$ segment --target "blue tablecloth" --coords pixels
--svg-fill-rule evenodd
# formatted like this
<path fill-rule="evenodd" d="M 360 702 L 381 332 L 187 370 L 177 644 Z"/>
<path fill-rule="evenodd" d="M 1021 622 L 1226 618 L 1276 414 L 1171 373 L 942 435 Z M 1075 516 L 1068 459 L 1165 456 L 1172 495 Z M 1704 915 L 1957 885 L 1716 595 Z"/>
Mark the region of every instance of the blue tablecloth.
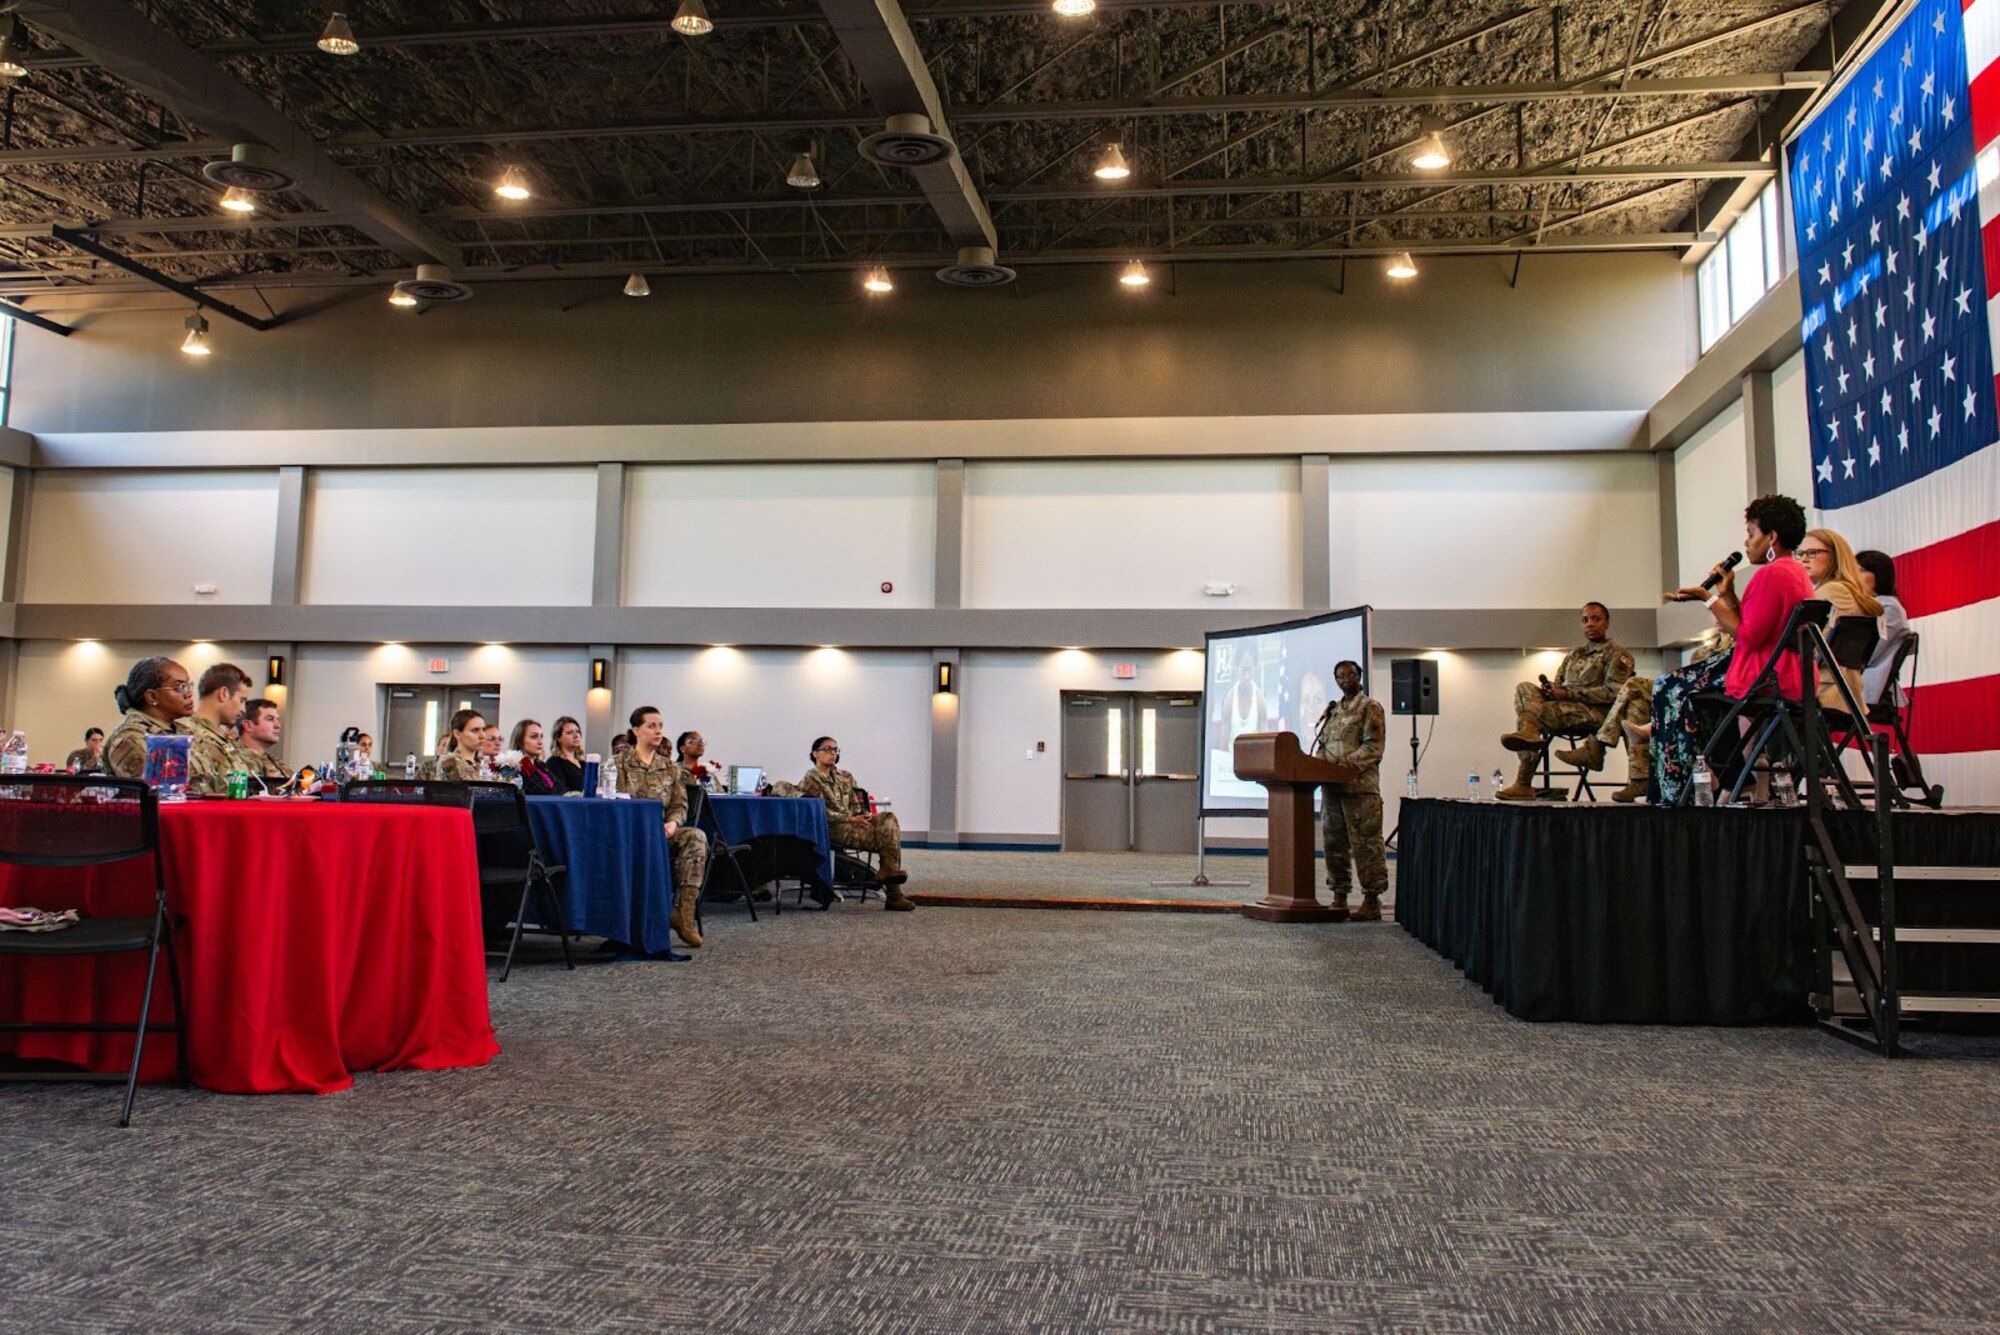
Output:
<path fill-rule="evenodd" d="M 566 866 L 565 907 L 571 929 L 623 943 L 639 954 L 662 959 L 672 955 L 669 921 L 674 899 L 672 861 L 664 831 L 664 811 L 658 801 L 632 799 L 617 800 L 571 797 L 529 797 L 527 801 L 531 820 L 545 859 Z"/>
<path fill-rule="evenodd" d="M 789 798 L 742 795 L 713 795 L 707 800 L 717 828 L 729 843 L 746 843 L 761 837 L 786 836 L 806 841 L 819 853 L 822 874 L 829 885 L 833 882 L 834 866 L 825 804 L 817 798 Z"/>

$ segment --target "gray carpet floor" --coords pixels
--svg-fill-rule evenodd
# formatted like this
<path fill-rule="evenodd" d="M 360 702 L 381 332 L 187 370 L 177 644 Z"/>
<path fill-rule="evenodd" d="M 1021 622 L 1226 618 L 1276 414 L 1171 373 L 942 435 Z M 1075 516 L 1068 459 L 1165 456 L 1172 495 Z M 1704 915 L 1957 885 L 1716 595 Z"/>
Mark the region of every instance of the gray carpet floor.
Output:
<path fill-rule="evenodd" d="M 1995 1117 L 2000 1041 L 1920 1039 L 1918 1058 L 1891 1064 L 1805 1029 L 1722 1030 L 1532 1026 L 1514 1020 L 1394 925 L 1276 927 L 1228 917 L 927 908 L 909 916 L 849 905 L 750 924 L 738 908 L 716 908 L 697 961 L 526 968 L 491 993 L 505 1055 L 484 1070 L 363 1075 L 354 1090 L 324 1099 L 145 1091 L 132 1130 L 117 1132 L 107 1089 L 0 1087 L 0 1328 L 27 1331 L 1587 1331 L 1990 1331 L 2000 1325 Z"/>
<path fill-rule="evenodd" d="M 1265 894 L 1268 862 L 1263 855 L 1211 854 L 1204 864 L 1210 886 L 1193 886 L 1196 864 L 1192 854 L 1170 855 L 912 849 L 905 854 L 915 892 L 1059 898 L 1123 898 L 1239 902 L 1259 899 Z M 1385 902 L 1393 902 L 1395 862 L 1389 859 L 1391 894 Z M 1318 873 L 1321 898 L 1326 898 L 1324 865 Z"/>

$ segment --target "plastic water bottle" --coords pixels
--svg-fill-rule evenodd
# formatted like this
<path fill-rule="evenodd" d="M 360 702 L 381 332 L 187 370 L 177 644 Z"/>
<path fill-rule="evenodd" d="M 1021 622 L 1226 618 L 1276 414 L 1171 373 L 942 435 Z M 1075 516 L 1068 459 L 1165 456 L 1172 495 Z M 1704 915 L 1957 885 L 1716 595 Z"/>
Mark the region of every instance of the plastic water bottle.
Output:
<path fill-rule="evenodd" d="M 1414 800 L 1420 796 L 1419 777 L 1416 769 L 1412 768 L 1407 773 L 1405 786 L 1407 798 Z"/>
<path fill-rule="evenodd" d="M 1492 782 L 1491 792 L 1497 801 L 1497 796 L 1505 785 L 1505 777 L 1501 767 L 1497 766 L 1492 776 Z"/>
<path fill-rule="evenodd" d="M 1467 800 L 1476 802 L 1480 800 L 1482 795 L 1480 777 L 1476 769 L 1469 772 L 1467 779 Z"/>
<path fill-rule="evenodd" d="M 1707 764 L 1704 756 L 1697 756 L 1690 779 L 1694 795 L 1694 805 L 1702 807 L 1713 807 L 1715 803 L 1715 794 L 1711 772 Z"/>
<path fill-rule="evenodd" d="M 606 799 L 614 799 L 618 792 L 616 765 L 601 762 L 599 772 L 598 797 Z"/>
<path fill-rule="evenodd" d="M 488 757 L 482 754 L 479 761 L 477 776 L 480 781 L 492 781 L 495 776 Z"/>
<path fill-rule="evenodd" d="M 1793 807 L 1797 801 L 1795 788 L 1791 772 L 1780 768 L 1772 777 L 1771 786 L 1771 805 L 1778 807 Z"/>
<path fill-rule="evenodd" d="M 17 730 L 10 734 L 4 748 L 4 752 L 0 752 L 0 772 L 10 775 L 19 775 L 27 773 L 29 766 L 28 743 L 25 731 Z"/>
<path fill-rule="evenodd" d="M 407 753 L 404 768 L 404 779 L 409 780 L 415 780 L 417 776 L 418 759 L 416 753 Z"/>

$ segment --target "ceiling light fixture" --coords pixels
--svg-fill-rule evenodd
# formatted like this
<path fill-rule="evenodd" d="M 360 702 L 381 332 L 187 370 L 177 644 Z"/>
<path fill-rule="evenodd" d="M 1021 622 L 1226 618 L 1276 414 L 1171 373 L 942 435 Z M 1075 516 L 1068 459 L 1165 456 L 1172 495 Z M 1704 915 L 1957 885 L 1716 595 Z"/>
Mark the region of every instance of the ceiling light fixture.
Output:
<path fill-rule="evenodd" d="M 702 0 L 682 0 L 670 24 L 673 30 L 685 36 L 704 36 L 712 32 L 715 26 Z"/>
<path fill-rule="evenodd" d="M 1452 157 L 1442 138 L 1443 122 L 1435 117 L 1426 116 L 1422 121 L 1423 135 L 1416 147 L 1410 163 L 1416 169 L 1428 171 L 1440 170 L 1451 165 Z"/>
<path fill-rule="evenodd" d="M 628 278 L 623 289 L 623 294 L 628 297 L 649 297 L 652 291 L 649 282 L 643 274 L 634 271 Z"/>
<path fill-rule="evenodd" d="M 1100 180 L 1113 181 L 1125 180 L 1131 176 L 1131 169 L 1122 152 L 1121 144 L 1113 143 L 1106 148 L 1094 170 L 1093 174 Z"/>
<path fill-rule="evenodd" d="M 502 199 L 519 202 L 531 198 L 532 191 L 525 176 L 518 167 L 508 165 L 493 188 L 495 194 Z"/>
<path fill-rule="evenodd" d="M 1146 287 L 1152 280 L 1143 262 L 1135 259 L 1128 263 L 1120 275 L 1119 282 L 1123 285 L 1134 289 Z"/>
<path fill-rule="evenodd" d="M 1055 14 L 1064 18 L 1079 18 L 1091 14 L 1096 9 L 1096 0 L 1053 0 L 1052 8 Z"/>
<path fill-rule="evenodd" d="M 248 214 L 256 211 L 258 204 L 254 194 L 238 186 L 232 186 L 227 189 L 220 198 L 220 207 L 233 213 Z"/>
<path fill-rule="evenodd" d="M 867 292 L 876 295 L 886 294 L 894 290 L 894 286 L 885 267 L 878 265 L 868 270 L 862 285 Z"/>
<path fill-rule="evenodd" d="M 0 76 L 12 79 L 24 78 L 28 73 L 27 67 L 21 63 L 22 46 L 17 19 L 10 15 L 0 21 Z"/>
<path fill-rule="evenodd" d="M 796 154 L 787 173 L 786 182 L 791 187 L 807 190 L 816 189 L 821 186 L 822 181 L 809 152 L 801 152 Z"/>
<path fill-rule="evenodd" d="M 205 357 L 213 354 L 208 335 L 209 325 L 197 307 L 196 312 L 187 318 L 183 325 L 187 331 L 179 350 L 190 356 Z"/>
<path fill-rule="evenodd" d="M 1410 252 L 1403 251 L 1394 256 L 1389 262 L 1385 271 L 1388 277 L 1399 280 L 1408 280 L 1417 276 L 1418 270 Z"/>
<path fill-rule="evenodd" d="M 390 305 L 401 308 L 412 308 L 419 305 L 419 298 L 413 293 L 405 291 L 398 287 L 393 287 L 388 299 Z"/>
<path fill-rule="evenodd" d="M 319 50 L 330 55 L 345 57 L 356 55 L 360 50 L 360 45 L 344 13 L 336 11 L 332 13 L 316 45 Z"/>

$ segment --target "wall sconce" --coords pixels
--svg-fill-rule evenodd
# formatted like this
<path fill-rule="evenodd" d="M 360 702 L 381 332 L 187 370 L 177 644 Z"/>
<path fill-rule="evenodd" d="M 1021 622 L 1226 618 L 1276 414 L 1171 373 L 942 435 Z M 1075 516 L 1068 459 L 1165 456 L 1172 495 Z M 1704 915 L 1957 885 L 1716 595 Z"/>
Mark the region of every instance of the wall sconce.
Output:
<path fill-rule="evenodd" d="M 934 686 L 934 694 L 955 694 L 954 664 L 945 661 L 937 663 Z"/>
<path fill-rule="evenodd" d="M 608 660 L 601 658 L 593 658 L 591 662 L 590 675 L 590 689 L 608 689 Z"/>
<path fill-rule="evenodd" d="M 273 655 L 267 659 L 267 681 L 269 685 L 280 686 L 285 685 L 285 677 L 286 659 L 282 656 Z"/>

